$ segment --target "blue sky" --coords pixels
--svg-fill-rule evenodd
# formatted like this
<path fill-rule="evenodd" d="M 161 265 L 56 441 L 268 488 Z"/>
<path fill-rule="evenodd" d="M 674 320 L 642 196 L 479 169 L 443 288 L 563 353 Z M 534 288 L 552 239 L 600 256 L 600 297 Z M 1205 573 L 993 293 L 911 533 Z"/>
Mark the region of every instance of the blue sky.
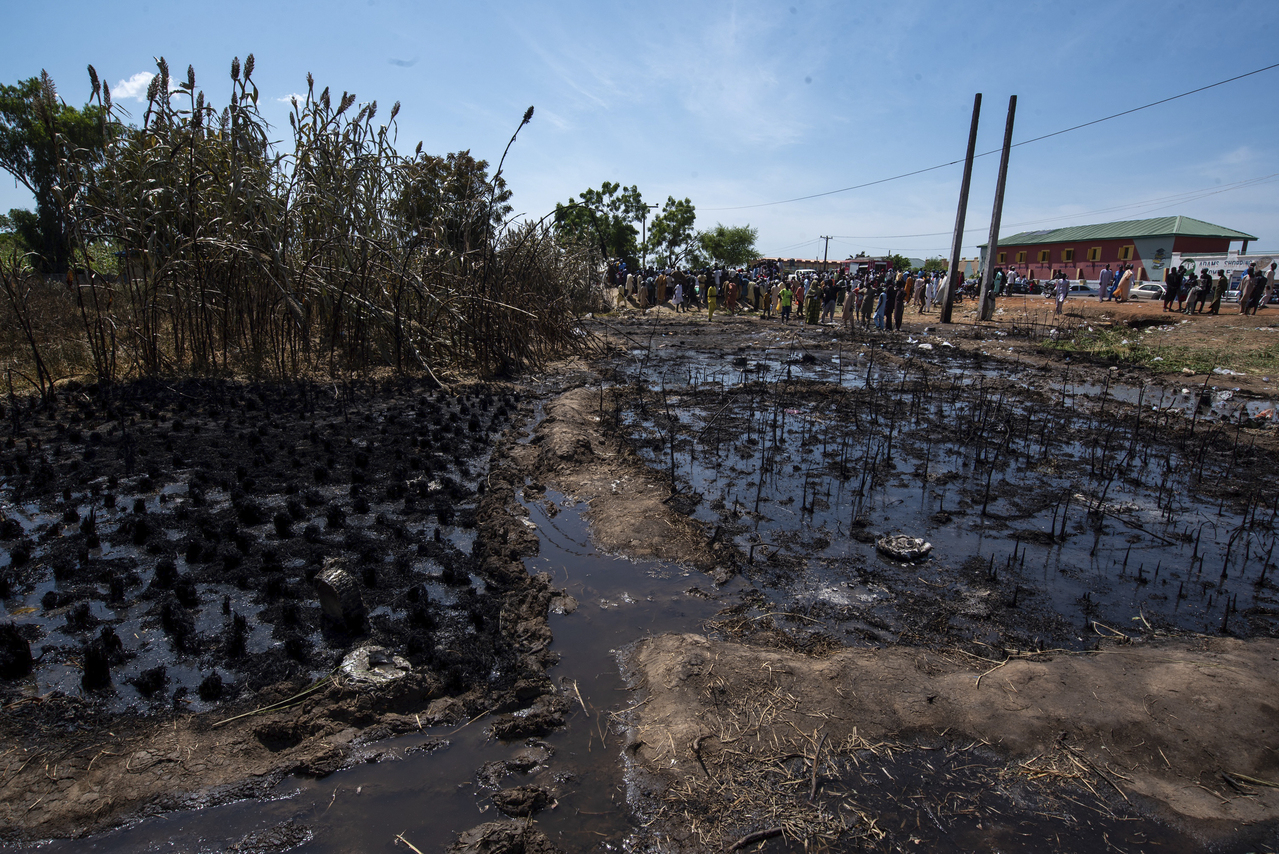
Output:
<path fill-rule="evenodd" d="M 1043 0 L 848 2 L 521 2 L 415 3 L 385 0 L 351 2 L 95 3 L 53 1 L 8 9 L 0 81 L 10 84 L 48 69 L 66 102 L 81 105 L 89 98 L 88 63 L 114 88 L 117 102 L 141 114 L 141 103 L 124 96 L 163 54 L 178 78 L 190 63 L 207 98 L 226 104 L 230 59 L 254 53 L 263 112 L 286 137 L 288 95 L 304 90 L 307 71 L 323 86 L 378 102 L 384 117 L 397 100 L 400 148 L 443 153 L 464 149 L 495 163 L 527 106 L 537 111 L 508 156 L 505 171 L 516 210 L 539 218 L 560 202 L 606 180 L 638 185 L 647 202 L 689 197 L 698 209 L 698 228 L 747 224 L 759 228 L 758 248 L 767 255 L 820 258 L 826 234 L 832 260 L 862 251 L 924 257 L 948 254 L 963 167 L 957 165 L 859 190 L 784 205 L 771 202 L 844 188 L 963 158 L 974 92 L 984 93 L 978 152 L 1000 147 L 1009 95 L 1019 96 L 1014 141 L 1031 139 L 1276 63 L 1277 0 L 1197 2 L 1050 2 Z M 1002 232 L 1182 214 L 1258 235 L 1254 248 L 1279 249 L 1279 68 L 1148 110 L 1012 150 Z M 986 240 L 998 162 L 996 154 L 976 161 L 963 254 Z M 0 175 L 0 211 L 32 202 L 6 175 Z"/>

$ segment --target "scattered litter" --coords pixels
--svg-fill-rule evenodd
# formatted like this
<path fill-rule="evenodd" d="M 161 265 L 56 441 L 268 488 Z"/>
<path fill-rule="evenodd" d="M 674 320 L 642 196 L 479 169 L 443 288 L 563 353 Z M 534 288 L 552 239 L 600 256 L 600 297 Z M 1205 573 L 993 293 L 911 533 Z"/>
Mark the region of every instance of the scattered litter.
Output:
<path fill-rule="evenodd" d="M 932 545 L 922 539 L 902 534 L 880 537 L 876 542 L 876 547 L 879 552 L 899 560 L 909 561 L 924 557 L 933 549 Z"/>
<path fill-rule="evenodd" d="M 1155 357 L 1151 360 L 1154 362 L 1160 362 L 1164 360 L 1163 357 Z"/>
<path fill-rule="evenodd" d="M 933 350 L 934 348 L 932 344 L 928 343 L 921 343 L 918 345 L 918 349 L 925 350 Z"/>
<path fill-rule="evenodd" d="M 1191 369 L 1187 368 L 1183 368 L 1181 372 L 1185 375 L 1194 375 L 1195 372 Z"/>
<path fill-rule="evenodd" d="M 947 341 L 942 341 L 941 346 L 949 348 L 953 348 L 955 346 L 954 345 Z"/>
<path fill-rule="evenodd" d="M 1213 373 L 1221 375 L 1236 376 L 1245 376 L 1246 374 L 1225 368 L 1214 368 Z"/>
<path fill-rule="evenodd" d="M 393 655 L 381 646 L 368 646 L 357 649 L 346 655 L 339 668 L 344 682 L 350 687 L 375 687 L 399 680 L 411 672 L 411 666 L 408 661 L 401 657 Z"/>

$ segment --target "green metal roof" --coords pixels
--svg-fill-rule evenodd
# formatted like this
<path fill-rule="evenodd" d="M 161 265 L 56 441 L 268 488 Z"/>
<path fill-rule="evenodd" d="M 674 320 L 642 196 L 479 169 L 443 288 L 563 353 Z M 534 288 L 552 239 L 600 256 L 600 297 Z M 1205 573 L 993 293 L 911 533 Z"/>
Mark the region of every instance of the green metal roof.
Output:
<path fill-rule="evenodd" d="M 1126 221 L 1022 232 L 1006 237 L 1000 236 L 999 246 L 1058 243 L 1173 236 L 1213 237 L 1234 240 L 1257 240 L 1255 236 L 1184 216 L 1169 216 L 1149 219 Z"/>

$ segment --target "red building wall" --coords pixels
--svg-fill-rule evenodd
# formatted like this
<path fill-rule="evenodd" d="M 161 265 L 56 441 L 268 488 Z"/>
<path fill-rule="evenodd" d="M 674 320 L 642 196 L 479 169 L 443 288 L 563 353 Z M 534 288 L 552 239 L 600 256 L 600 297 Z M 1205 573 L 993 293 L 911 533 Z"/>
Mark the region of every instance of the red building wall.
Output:
<path fill-rule="evenodd" d="M 1141 258 L 1140 248 L 1143 243 L 1149 244 L 1151 237 L 1043 244 L 999 244 L 997 254 L 1004 254 L 1006 259 L 1001 265 L 996 258 L 996 265 L 1006 269 L 1013 266 L 1019 274 L 1041 279 L 1049 277 L 1057 270 L 1064 270 L 1073 278 L 1081 274 L 1090 279 L 1097 279 L 1103 267 L 1108 263 L 1113 271 L 1121 264 L 1131 263 L 1140 270 L 1144 263 L 1153 260 Z M 1169 241 L 1165 251 L 1186 253 L 1199 252 L 1227 252 L 1231 241 L 1221 238 L 1177 236 Z M 1133 246 L 1132 258 L 1120 261 L 1121 248 Z M 1062 261 L 1062 251 L 1074 249 L 1073 261 Z M 1101 251 L 1096 261 L 1089 260 L 1089 251 L 1098 247 Z M 1046 249 L 1049 253 L 1047 261 L 1039 262 L 1040 253 Z M 1026 259 L 1023 263 L 1016 260 L 1019 252 L 1026 252 Z"/>

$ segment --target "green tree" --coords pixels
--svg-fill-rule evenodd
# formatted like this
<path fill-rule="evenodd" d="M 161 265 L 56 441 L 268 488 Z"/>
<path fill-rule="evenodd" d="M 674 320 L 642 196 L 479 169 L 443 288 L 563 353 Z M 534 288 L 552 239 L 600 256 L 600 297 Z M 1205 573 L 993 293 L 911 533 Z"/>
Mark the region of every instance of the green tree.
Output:
<path fill-rule="evenodd" d="M 36 200 L 35 222 L 15 218 L 16 230 L 41 259 L 41 267 L 47 271 L 59 271 L 67 268 L 72 246 L 67 220 L 67 211 L 76 201 L 68 195 L 60 170 L 70 160 L 98 160 L 103 149 L 104 131 L 101 108 L 87 104 L 81 111 L 62 103 L 49 76 L 43 72 L 41 76 L 22 81 L 15 86 L 0 85 L 0 166 L 31 192 Z"/>
<path fill-rule="evenodd" d="M 731 267 L 746 265 L 758 258 L 759 254 L 755 247 L 758 229 L 748 226 L 725 226 L 718 223 L 713 230 L 699 233 L 698 240 L 701 248 L 712 261 Z"/>
<path fill-rule="evenodd" d="M 427 244 L 445 246 L 462 253 L 482 246 L 488 234 L 500 227 L 512 210 L 508 202 L 512 194 L 501 175 L 489 179 L 487 175 L 488 161 L 475 160 L 467 150 L 448 154 L 444 157 L 420 153 L 404 167 L 404 188 L 399 203 L 399 212 L 412 234 Z M 492 194 L 491 217 L 486 225 Z"/>
<path fill-rule="evenodd" d="M 908 270 L 911 266 L 909 258 L 901 255 L 891 254 L 886 259 L 889 265 L 890 269 L 900 271 Z"/>
<path fill-rule="evenodd" d="M 688 198 L 678 201 L 668 195 L 667 201 L 649 229 L 647 251 L 662 259 L 669 266 L 676 266 L 689 259 L 689 253 L 693 249 L 695 214 L 695 208 Z"/>
<path fill-rule="evenodd" d="M 948 271 L 949 267 L 949 263 L 946 259 L 937 257 L 926 259 L 923 268 L 924 272 L 934 272 L 943 273 Z"/>
<path fill-rule="evenodd" d="M 579 200 L 571 200 L 566 204 L 556 204 L 555 229 L 559 239 L 585 245 L 597 246 L 605 257 L 623 259 L 633 263 L 638 255 L 639 230 L 634 225 L 642 221 L 647 210 L 637 186 L 623 187 L 619 184 L 605 181 L 598 190 L 589 189 L 579 194 Z"/>

